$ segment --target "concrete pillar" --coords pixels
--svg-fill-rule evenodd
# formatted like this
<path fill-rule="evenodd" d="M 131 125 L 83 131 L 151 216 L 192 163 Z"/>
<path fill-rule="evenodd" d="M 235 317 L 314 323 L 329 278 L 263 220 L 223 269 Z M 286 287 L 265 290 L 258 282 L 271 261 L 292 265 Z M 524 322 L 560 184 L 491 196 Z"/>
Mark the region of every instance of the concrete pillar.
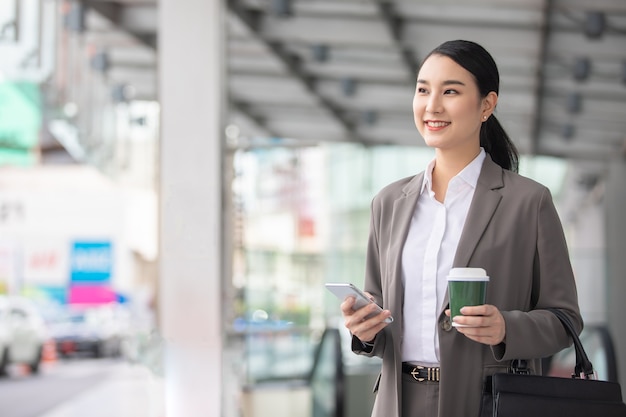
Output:
<path fill-rule="evenodd" d="M 607 249 L 607 322 L 615 343 L 618 365 L 618 373 L 622 387 L 624 397 L 626 398 L 626 326 L 623 319 L 626 315 L 626 218 L 624 214 L 626 209 L 626 160 L 622 158 L 617 158 L 610 162 L 606 187 L 606 227 Z"/>
<path fill-rule="evenodd" d="M 224 102 L 224 2 L 220 0 L 159 0 L 159 89 L 161 108 L 160 175 L 159 326 L 164 339 L 165 404 L 167 417 L 219 417 L 223 415 L 222 362 L 223 342 L 222 319 L 222 281 L 224 274 L 222 216 L 222 142 Z"/>

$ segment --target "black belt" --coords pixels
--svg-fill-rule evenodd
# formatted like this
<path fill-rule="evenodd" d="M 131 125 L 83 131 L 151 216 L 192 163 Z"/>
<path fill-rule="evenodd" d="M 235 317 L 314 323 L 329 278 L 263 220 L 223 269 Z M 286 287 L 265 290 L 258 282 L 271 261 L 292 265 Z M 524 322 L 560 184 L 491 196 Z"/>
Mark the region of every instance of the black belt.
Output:
<path fill-rule="evenodd" d="M 411 375 L 415 380 L 419 382 L 428 381 L 439 382 L 440 378 L 440 367 L 429 367 L 414 365 L 404 362 L 402 365 L 402 372 Z"/>

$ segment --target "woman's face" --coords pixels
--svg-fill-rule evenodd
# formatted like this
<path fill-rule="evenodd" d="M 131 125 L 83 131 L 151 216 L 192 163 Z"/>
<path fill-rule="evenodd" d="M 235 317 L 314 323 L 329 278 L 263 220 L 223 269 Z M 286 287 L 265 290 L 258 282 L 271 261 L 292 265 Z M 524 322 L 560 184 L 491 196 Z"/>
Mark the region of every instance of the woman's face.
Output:
<path fill-rule="evenodd" d="M 497 100 L 497 96 L 493 91 L 485 98 L 481 98 L 474 76 L 450 58 L 440 55 L 431 55 L 424 63 L 419 71 L 413 105 L 414 120 L 417 128 L 428 146 L 443 150 L 455 149 L 476 152 L 480 142 L 479 136 L 481 125 L 491 114 Z"/>

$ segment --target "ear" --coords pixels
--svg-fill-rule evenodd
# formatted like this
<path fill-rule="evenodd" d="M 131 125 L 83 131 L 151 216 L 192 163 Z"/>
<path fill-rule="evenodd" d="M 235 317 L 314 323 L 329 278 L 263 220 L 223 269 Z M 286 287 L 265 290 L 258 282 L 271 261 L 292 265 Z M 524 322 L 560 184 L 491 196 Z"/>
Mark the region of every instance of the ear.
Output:
<path fill-rule="evenodd" d="M 489 118 L 494 111 L 496 107 L 498 99 L 498 95 L 494 91 L 490 91 L 482 100 L 482 115 L 484 119 Z"/>

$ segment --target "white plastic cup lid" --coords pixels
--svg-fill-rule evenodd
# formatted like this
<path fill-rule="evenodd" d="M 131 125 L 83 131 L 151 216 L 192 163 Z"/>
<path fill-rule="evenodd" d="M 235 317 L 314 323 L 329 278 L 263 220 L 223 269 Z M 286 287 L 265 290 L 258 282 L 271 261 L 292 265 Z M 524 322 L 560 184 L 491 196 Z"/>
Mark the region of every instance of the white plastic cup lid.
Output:
<path fill-rule="evenodd" d="M 481 268 L 472 268 L 468 267 L 466 268 L 452 268 L 449 273 L 447 277 L 448 281 L 489 281 L 489 276 L 487 276 L 485 269 Z"/>

